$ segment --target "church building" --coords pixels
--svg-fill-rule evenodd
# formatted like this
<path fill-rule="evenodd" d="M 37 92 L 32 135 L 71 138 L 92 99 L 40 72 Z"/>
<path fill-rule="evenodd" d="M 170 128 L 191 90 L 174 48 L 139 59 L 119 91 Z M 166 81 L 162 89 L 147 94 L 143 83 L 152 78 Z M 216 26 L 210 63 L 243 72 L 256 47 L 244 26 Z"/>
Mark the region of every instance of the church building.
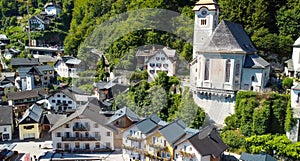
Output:
<path fill-rule="evenodd" d="M 218 124 L 223 124 L 226 117 L 234 113 L 234 104 L 237 91 L 242 90 L 250 90 L 259 92 L 263 91 L 269 79 L 270 68 L 270 64 L 258 55 L 256 49 L 243 27 L 239 24 L 223 20 L 219 23 L 219 7 L 216 0 L 201 0 L 195 4 L 194 10 L 195 12 L 194 35 L 193 48 L 193 59 L 190 63 L 190 77 L 191 89 L 193 90 L 195 102 L 206 111 L 211 120 Z"/>

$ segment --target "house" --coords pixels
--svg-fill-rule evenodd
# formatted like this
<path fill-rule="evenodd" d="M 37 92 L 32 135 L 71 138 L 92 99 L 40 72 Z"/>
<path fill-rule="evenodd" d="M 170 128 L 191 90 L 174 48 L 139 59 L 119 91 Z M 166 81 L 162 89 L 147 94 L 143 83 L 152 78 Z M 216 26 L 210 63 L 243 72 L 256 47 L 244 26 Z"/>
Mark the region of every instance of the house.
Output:
<path fill-rule="evenodd" d="M 285 62 L 285 66 L 284 71 L 285 75 L 291 77 L 300 78 L 300 37 L 294 42 L 293 47 L 293 49 L 292 58 L 286 61 Z"/>
<path fill-rule="evenodd" d="M 52 95 L 47 98 L 48 109 L 49 109 L 52 111 L 60 113 L 70 113 L 74 112 L 77 108 L 78 106 L 86 104 L 89 100 L 93 98 L 93 97 L 74 87 L 67 87 L 69 88 L 62 89 L 56 92 Z"/>
<path fill-rule="evenodd" d="M 7 96 L 8 103 L 9 105 L 14 107 L 14 112 L 17 118 L 21 117 L 23 112 L 26 111 L 27 107 L 31 106 L 33 104 L 39 100 L 43 99 L 43 98 L 47 97 L 48 92 L 46 90 L 42 89 L 32 89 L 34 90 L 24 91 L 20 91 L 8 93 Z"/>
<path fill-rule="evenodd" d="M 223 142 L 215 128 L 210 126 L 207 126 L 200 131 L 193 135 L 187 139 L 182 141 L 182 142 L 177 143 L 177 149 L 175 149 L 175 160 L 178 161 L 192 161 L 190 160 L 197 161 L 220 161 L 222 157 L 224 151 L 228 148 L 226 144 Z"/>
<path fill-rule="evenodd" d="M 1 118 L 0 116 L 0 141 L 7 141 L 12 140 L 12 137 L 14 129 L 13 115 L 13 111 L 12 107 L 8 106 L 3 106 L 1 107 L 0 108 L 0 112 L 2 116 Z"/>
<path fill-rule="evenodd" d="M 185 123 L 180 119 L 177 119 L 166 125 L 162 127 L 158 130 L 151 133 L 146 139 L 146 149 L 148 152 L 146 156 L 146 161 L 153 160 L 151 159 L 169 160 L 173 160 L 175 156 L 174 153 L 176 143 L 180 141 L 185 139 L 195 132 L 197 131 L 187 127 Z"/>
<path fill-rule="evenodd" d="M 29 20 L 30 27 L 30 31 L 43 31 L 47 29 L 50 23 L 51 22 L 47 19 L 43 19 L 40 17 L 36 16 L 32 16 Z"/>
<path fill-rule="evenodd" d="M 199 0 L 196 4 L 193 10 L 195 13 L 194 38 L 193 45 L 193 59 L 190 63 L 190 80 L 191 88 L 195 96 L 194 98 L 196 103 L 206 111 L 213 122 L 220 124 L 224 124 L 224 119 L 231 114 L 234 113 L 234 105 L 236 92 L 240 90 L 250 90 L 260 92 L 264 91 L 266 84 L 268 83 L 270 70 L 270 64 L 258 55 L 257 51 L 243 27 L 239 24 L 223 20 L 219 24 L 219 8 L 216 0 Z"/>
<path fill-rule="evenodd" d="M 244 151 L 241 155 L 240 160 L 243 161 L 277 161 L 276 159 L 268 154 L 254 154 L 244 153 Z"/>
<path fill-rule="evenodd" d="M 21 118 L 18 123 L 19 131 L 19 138 L 20 140 L 29 139 L 39 139 L 43 129 L 42 127 L 43 121 L 43 109 L 37 105 L 35 104 L 34 104 L 28 108 Z"/>
<path fill-rule="evenodd" d="M 140 120 L 139 118 L 133 111 L 126 107 L 124 107 L 112 113 L 114 115 L 112 115 L 107 123 L 109 125 L 115 127 L 115 128 L 117 131 L 117 133 L 114 133 L 114 145 L 115 149 L 120 149 L 122 148 L 123 136 L 123 132 L 129 127 Z M 108 114 L 111 112 L 107 111 L 105 112 L 103 112 L 103 114 L 107 113 Z"/>
<path fill-rule="evenodd" d="M 290 94 L 291 96 L 291 107 L 293 111 L 293 117 L 296 120 L 294 125 L 290 131 L 286 133 L 287 137 L 293 142 L 297 142 L 300 141 L 300 135 L 299 131 L 300 127 L 300 102 L 299 104 L 300 98 L 300 83 L 298 83 L 298 84 L 292 87 L 291 90 Z"/>
<path fill-rule="evenodd" d="M 111 99 L 120 94 L 126 91 L 129 87 L 130 86 L 126 84 L 116 83 L 112 81 L 108 81 L 110 82 L 102 82 L 94 83 L 94 93 L 95 95 L 98 99 L 99 100 L 103 101 L 107 99 Z"/>
<path fill-rule="evenodd" d="M 12 80 L 5 77 L 1 77 L 3 78 L 0 78 L 0 104 L 7 104 L 7 94 L 11 92 L 16 92 L 17 90 L 16 86 L 14 86 L 14 82 L 12 82 Z"/>
<path fill-rule="evenodd" d="M 62 10 L 60 6 L 55 3 L 51 2 L 50 3 L 46 3 L 44 7 L 45 11 L 48 17 L 49 16 L 56 16 L 60 13 L 61 13 Z"/>
<path fill-rule="evenodd" d="M 36 66 L 40 65 L 39 60 L 36 58 L 12 58 L 11 61 L 11 66 L 15 69 L 19 68 L 20 67 L 29 67 Z"/>
<path fill-rule="evenodd" d="M 10 44 L 10 40 L 6 35 L 2 34 L 0 34 L 0 42 L 6 44 Z"/>
<path fill-rule="evenodd" d="M 15 83 L 18 89 L 23 90 L 21 91 L 27 90 L 31 90 L 36 88 L 47 87 L 50 85 L 52 85 L 56 81 L 54 77 L 54 68 L 48 65 L 41 65 L 43 66 L 24 67 L 20 67 L 17 69 Z"/>
<path fill-rule="evenodd" d="M 54 64 L 54 68 L 56 71 L 58 75 L 58 76 L 67 78 L 72 77 L 70 78 L 77 77 L 78 77 L 78 72 L 80 71 L 79 66 L 81 62 L 81 60 L 70 56 L 66 56 L 64 57 L 58 58 L 58 61 Z"/>
<path fill-rule="evenodd" d="M 166 122 L 161 120 L 156 114 L 154 114 L 134 124 L 126 129 L 123 133 L 123 140 L 122 153 L 125 160 L 134 160 L 139 159 L 137 160 L 145 161 L 146 159 L 146 154 L 148 154 L 148 152 L 146 148 L 146 138 L 152 133 L 156 130 L 157 130 L 161 127 L 166 125 L 167 123 Z"/>
<path fill-rule="evenodd" d="M 10 49 L 5 49 L 4 51 L 4 55 L 5 59 L 10 60 L 14 57 L 18 56 L 21 52 L 21 51 L 15 48 L 8 48 Z"/>
<path fill-rule="evenodd" d="M 153 51 L 148 50 L 140 51 L 142 50 L 137 51 L 137 54 L 136 54 L 138 61 L 138 67 L 143 69 L 147 70 L 151 80 L 154 80 L 155 76 L 156 77 L 158 72 L 162 71 L 166 72 L 168 76 L 174 76 L 176 73 L 176 61 L 177 59 L 176 54 L 176 50 L 170 49 L 166 47 L 162 48 L 164 49 L 159 49 L 157 50 L 153 49 Z"/>
<path fill-rule="evenodd" d="M 43 122 L 43 129 L 44 131 L 48 131 L 53 127 L 56 122 L 62 119 L 64 119 L 68 116 L 67 115 L 55 114 L 45 114 Z"/>
<path fill-rule="evenodd" d="M 110 118 L 103 114 L 99 113 L 101 109 L 93 104 L 87 103 L 77 109 L 74 113 L 70 115 L 66 118 L 61 119 L 54 124 L 50 131 L 52 136 L 53 146 L 54 150 L 59 151 L 76 152 L 107 151 L 111 151 L 115 149 L 114 144 L 114 136 L 115 130 L 112 126 L 106 125 Z"/>

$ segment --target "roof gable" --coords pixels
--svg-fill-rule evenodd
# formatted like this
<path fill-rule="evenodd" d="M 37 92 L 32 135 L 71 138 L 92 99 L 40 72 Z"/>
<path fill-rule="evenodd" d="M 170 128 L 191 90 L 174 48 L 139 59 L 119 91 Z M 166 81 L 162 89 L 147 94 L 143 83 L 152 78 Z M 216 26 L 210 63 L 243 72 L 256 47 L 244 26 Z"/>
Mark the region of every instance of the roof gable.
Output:
<path fill-rule="evenodd" d="M 176 120 L 168 124 L 160 129 L 159 130 L 160 132 L 169 143 L 171 145 L 173 145 L 175 142 L 186 134 L 185 131 L 186 126 L 183 126 L 181 118 Z"/>
<path fill-rule="evenodd" d="M 293 45 L 295 47 L 300 47 L 300 36 L 295 42 Z"/>
<path fill-rule="evenodd" d="M 21 124 L 26 120 L 24 119 L 29 118 L 33 120 L 34 122 L 39 123 L 43 113 L 43 109 L 37 105 L 35 104 L 34 104 L 26 110 L 22 118 L 19 122 L 19 124 Z"/>
<path fill-rule="evenodd" d="M 270 65 L 269 63 L 257 54 L 252 54 L 250 55 L 246 55 L 246 57 L 244 65 L 245 68 L 264 68 Z"/>
<path fill-rule="evenodd" d="M 253 53 L 257 52 L 257 49 L 255 48 L 246 32 L 242 26 L 242 25 L 222 20 L 219 24 L 213 33 L 208 43 L 201 47 L 201 52 L 216 52 L 235 53 Z"/>

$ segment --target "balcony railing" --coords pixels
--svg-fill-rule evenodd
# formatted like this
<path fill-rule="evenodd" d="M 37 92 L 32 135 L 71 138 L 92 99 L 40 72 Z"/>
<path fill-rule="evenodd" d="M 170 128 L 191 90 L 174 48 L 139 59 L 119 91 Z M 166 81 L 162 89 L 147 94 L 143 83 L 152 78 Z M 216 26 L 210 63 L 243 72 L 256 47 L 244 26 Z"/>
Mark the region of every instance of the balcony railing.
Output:
<path fill-rule="evenodd" d="M 157 144 L 151 144 L 150 142 L 149 146 L 156 149 L 160 150 L 164 150 L 168 147 L 164 146 Z"/>
<path fill-rule="evenodd" d="M 134 136 L 129 135 L 128 134 L 127 139 L 130 140 L 134 141 L 139 142 L 143 141 L 143 138 L 136 137 Z"/>
<path fill-rule="evenodd" d="M 73 126 L 73 131 L 89 131 L 90 129 L 90 127 L 88 126 L 79 125 L 77 126 Z"/>
<path fill-rule="evenodd" d="M 100 139 L 100 137 L 62 137 L 62 141 L 99 141 Z"/>

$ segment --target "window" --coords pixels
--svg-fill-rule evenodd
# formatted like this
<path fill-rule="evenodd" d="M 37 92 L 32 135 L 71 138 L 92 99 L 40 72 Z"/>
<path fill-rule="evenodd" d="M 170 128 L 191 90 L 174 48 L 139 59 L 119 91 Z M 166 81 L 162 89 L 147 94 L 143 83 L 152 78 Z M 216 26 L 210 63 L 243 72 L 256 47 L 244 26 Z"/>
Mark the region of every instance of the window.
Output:
<path fill-rule="evenodd" d="M 251 79 L 253 81 L 255 81 L 255 76 L 252 76 Z"/>
<path fill-rule="evenodd" d="M 159 59 L 160 61 L 160 57 L 156 57 L 157 62 Z"/>
<path fill-rule="evenodd" d="M 70 132 L 65 132 L 65 137 L 68 138 L 70 137 Z"/>
<path fill-rule="evenodd" d="M 55 100 L 52 100 L 52 103 L 55 103 Z"/>
<path fill-rule="evenodd" d="M 75 135 L 75 137 L 78 137 L 76 138 L 80 137 L 80 136 L 79 132 L 76 132 Z"/>
<path fill-rule="evenodd" d="M 52 71 L 49 71 L 49 74 L 52 74 Z"/>
<path fill-rule="evenodd" d="M 155 64 L 154 63 L 150 63 L 150 67 L 153 67 L 151 68 L 155 67 Z"/>
<path fill-rule="evenodd" d="M 63 95 L 61 96 L 64 98 L 67 96 Z"/>
<path fill-rule="evenodd" d="M 75 142 L 75 148 L 78 149 L 80 148 L 80 143 L 79 142 Z"/>
<path fill-rule="evenodd" d="M 105 135 L 110 136 L 111 135 L 110 132 L 106 132 L 108 133 Z"/>
<path fill-rule="evenodd" d="M 156 137 L 152 137 L 152 142 L 154 145 L 156 141 Z"/>
<path fill-rule="evenodd" d="M 61 148 L 62 146 L 62 144 L 61 143 L 57 143 L 57 148 Z"/>
<path fill-rule="evenodd" d="M 226 71 L 225 76 L 225 82 L 229 82 L 230 78 L 231 63 L 230 59 L 227 59 L 226 62 L 226 67 L 225 71 L 226 69 L 225 73 Z"/>
<path fill-rule="evenodd" d="M 205 67 L 204 80 L 209 80 L 209 73 L 210 61 L 211 60 L 207 59 L 205 61 Z"/>
<path fill-rule="evenodd" d="M 155 70 L 150 70 L 150 74 L 154 74 L 155 72 Z"/>
<path fill-rule="evenodd" d="M 85 137 L 89 137 L 89 132 L 85 132 Z"/>
<path fill-rule="evenodd" d="M 168 64 L 163 64 L 163 67 L 166 68 L 168 67 Z"/>
<path fill-rule="evenodd" d="M 3 134 L 3 140 L 8 140 L 10 136 L 9 134 Z"/>
<path fill-rule="evenodd" d="M 106 146 L 107 148 L 111 148 L 111 146 L 110 142 L 106 142 Z"/>
<path fill-rule="evenodd" d="M 58 94 L 57 97 L 60 97 L 60 94 Z"/>
<path fill-rule="evenodd" d="M 163 65 L 161 63 L 157 63 L 156 66 L 157 67 L 159 68 Z"/>
<path fill-rule="evenodd" d="M 4 132 L 8 131 L 7 130 L 7 128 L 4 128 Z"/>
<path fill-rule="evenodd" d="M 61 137 L 61 133 L 59 132 L 57 132 L 56 135 L 56 137 Z"/>
<path fill-rule="evenodd" d="M 96 122 L 94 125 L 95 128 L 98 128 L 99 126 Z"/>
<path fill-rule="evenodd" d="M 206 26 L 207 24 L 207 20 L 202 18 L 203 19 L 198 20 L 200 21 L 200 26 Z"/>
<path fill-rule="evenodd" d="M 63 100 L 63 104 L 66 104 L 66 102 L 67 101 Z"/>
<path fill-rule="evenodd" d="M 167 146 L 167 143 L 165 139 L 164 142 L 164 146 Z"/>
<path fill-rule="evenodd" d="M 68 101 L 68 104 L 72 104 L 72 101 Z"/>
<path fill-rule="evenodd" d="M 161 57 L 161 60 L 165 60 L 165 57 Z"/>
<path fill-rule="evenodd" d="M 90 147 L 89 143 L 85 143 L 85 149 L 89 150 L 90 148 Z"/>
<path fill-rule="evenodd" d="M 192 147 L 191 148 L 190 146 L 189 151 L 192 151 Z"/>
<path fill-rule="evenodd" d="M 44 76 L 44 80 L 47 80 L 49 78 L 46 76 Z"/>
<path fill-rule="evenodd" d="M 70 149 L 70 144 L 69 143 L 65 143 L 64 146 L 65 149 Z"/>
<path fill-rule="evenodd" d="M 240 80 L 239 76 L 240 78 L 240 62 L 241 61 L 237 60 L 236 67 L 235 79 L 235 83 L 239 83 L 239 78 Z"/>
<path fill-rule="evenodd" d="M 95 148 L 98 148 L 99 150 L 100 146 L 100 142 L 96 142 L 95 144 Z"/>
<path fill-rule="evenodd" d="M 33 126 L 35 125 L 31 125 L 27 126 L 22 127 L 27 130 L 29 130 L 35 127 Z"/>

